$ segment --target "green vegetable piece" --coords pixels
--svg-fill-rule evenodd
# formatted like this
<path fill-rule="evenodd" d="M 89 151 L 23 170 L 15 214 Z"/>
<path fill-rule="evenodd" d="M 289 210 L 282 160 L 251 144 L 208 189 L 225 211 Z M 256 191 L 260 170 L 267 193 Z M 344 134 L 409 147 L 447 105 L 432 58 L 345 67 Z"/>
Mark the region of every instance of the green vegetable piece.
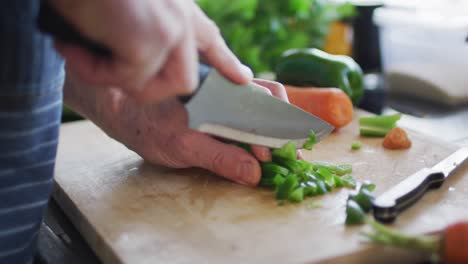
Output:
<path fill-rule="evenodd" d="M 300 187 L 299 187 L 293 191 L 289 196 L 288 199 L 292 202 L 299 202 L 303 201 L 304 197 L 304 188 Z"/>
<path fill-rule="evenodd" d="M 312 86 L 319 87 L 336 87 L 344 91 L 351 99 L 354 105 L 358 104 L 364 92 L 363 79 L 363 73 L 360 67 L 351 57 L 342 55 L 333 55 L 320 50 L 311 48 L 313 49 L 297 49 L 287 50 L 278 61 L 275 71 L 277 80 L 282 83 L 303 87 L 308 87 Z"/>
<path fill-rule="evenodd" d="M 365 182 L 361 185 L 361 189 L 365 189 L 371 192 L 373 192 L 375 190 L 376 186 L 375 184 L 369 182 Z"/>
<path fill-rule="evenodd" d="M 342 178 L 335 174 L 333 174 L 334 182 L 335 182 L 335 186 L 340 188 L 343 187 L 344 187 L 344 182 Z"/>
<path fill-rule="evenodd" d="M 353 143 L 352 141 L 351 148 L 353 150 L 357 150 L 361 149 L 362 145 L 363 144 L 359 141 L 354 141 Z"/>
<path fill-rule="evenodd" d="M 348 200 L 346 208 L 346 217 L 345 224 L 348 225 L 356 225 L 363 224 L 365 221 L 366 217 L 365 213 L 361 208 L 356 202 L 352 200 Z"/>
<path fill-rule="evenodd" d="M 345 187 L 351 188 L 355 188 L 357 184 L 356 183 L 355 179 L 349 174 L 347 174 L 341 177 L 341 178 L 343 182 Z"/>
<path fill-rule="evenodd" d="M 303 187 L 304 191 L 304 196 L 314 196 L 318 194 L 318 187 L 316 183 L 312 181 L 308 181 L 310 182 L 303 182 L 301 183 L 301 187 Z"/>
<path fill-rule="evenodd" d="M 289 173 L 289 170 L 288 169 L 271 162 L 261 163 L 262 174 L 262 178 L 266 177 L 268 178 L 272 178 L 277 174 L 279 174 L 285 176 Z"/>
<path fill-rule="evenodd" d="M 277 187 L 283 184 L 285 180 L 285 177 L 284 177 L 279 174 L 277 174 L 277 176 L 276 174 L 272 180 L 272 184 L 276 187 Z"/>
<path fill-rule="evenodd" d="M 315 182 L 317 186 L 317 194 L 320 195 L 324 194 L 328 192 L 326 185 L 322 180 L 318 180 Z"/>
<path fill-rule="evenodd" d="M 266 177 L 262 177 L 259 183 L 259 186 L 264 187 L 272 187 L 276 186 L 273 181 L 274 179 L 275 178 Z"/>
<path fill-rule="evenodd" d="M 371 116 L 359 117 L 359 124 L 362 126 L 371 126 L 387 128 L 393 128 L 398 120 L 400 120 L 401 116 L 401 114 L 393 114 L 395 115 L 391 115 Z"/>
<path fill-rule="evenodd" d="M 278 149 L 274 149 L 272 152 L 272 158 L 274 162 L 289 161 L 295 161 L 297 160 L 296 147 L 295 143 L 291 141 L 286 144 L 282 147 Z"/>
<path fill-rule="evenodd" d="M 277 161 L 277 162 L 291 171 L 291 172 L 296 173 L 298 174 L 303 172 L 305 168 L 304 167 L 301 163 L 299 163 L 295 160 L 280 160 L 282 161 Z"/>
<path fill-rule="evenodd" d="M 316 170 L 321 167 L 322 167 L 330 171 L 331 172 L 336 174 L 340 176 L 351 173 L 352 171 L 352 166 L 349 164 L 338 164 L 338 165 L 327 162 L 314 162 L 312 163 L 311 164 L 313 169 Z"/>
<path fill-rule="evenodd" d="M 319 175 L 326 185 L 328 190 L 330 191 L 334 188 L 336 184 L 333 176 L 331 172 L 327 169 L 323 167 L 321 167 L 317 169 L 318 176 Z"/>
<path fill-rule="evenodd" d="M 361 136 L 378 137 L 384 137 L 390 130 L 396 126 L 397 121 L 401 118 L 401 114 L 396 114 L 392 115 L 379 116 L 363 117 L 359 117 L 360 133 Z"/>
<path fill-rule="evenodd" d="M 293 174 L 289 174 L 283 183 L 277 187 L 275 197 L 279 200 L 284 200 L 288 198 L 291 193 L 298 184 L 298 181 L 297 176 L 296 176 Z"/>
<path fill-rule="evenodd" d="M 303 146 L 304 149 L 308 150 L 312 150 L 313 146 L 316 142 L 316 136 L 314 131 L 312 130 L 310 130 L 309 138 L 308 139 Z"/>
<path fill-rule="evenodd" d="M 366 189 L 361 188 L 359 192 L 357 194 L 351 195 L 348 198 L 348 199 L 356 202 L 360 206 L 363 211 L 367 213 L 368 212 L 372 209 L 372 202 L 374 198 L 372 194 Z"/>
<path fill-rule="evenodd" d="M 297 160 L 296 163 L 300 164 L 303 169 L 303 171 L 306 171 L 313 170 L 313 163 L 308 162 L 304 160 Z"/>

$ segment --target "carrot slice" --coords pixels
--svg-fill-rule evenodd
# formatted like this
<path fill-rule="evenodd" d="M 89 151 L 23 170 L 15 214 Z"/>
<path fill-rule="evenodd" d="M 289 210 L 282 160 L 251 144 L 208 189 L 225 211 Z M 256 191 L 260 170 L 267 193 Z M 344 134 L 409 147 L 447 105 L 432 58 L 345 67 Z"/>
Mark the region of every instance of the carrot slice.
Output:
<path fill-rule="evenodd" d="M 396 127 L 394 128 L 388 132 L 383 141 L 383 146 L 388 149 L 406 149 L 411 147 L 412 143 L 407 134 L 402 128 Z"/>

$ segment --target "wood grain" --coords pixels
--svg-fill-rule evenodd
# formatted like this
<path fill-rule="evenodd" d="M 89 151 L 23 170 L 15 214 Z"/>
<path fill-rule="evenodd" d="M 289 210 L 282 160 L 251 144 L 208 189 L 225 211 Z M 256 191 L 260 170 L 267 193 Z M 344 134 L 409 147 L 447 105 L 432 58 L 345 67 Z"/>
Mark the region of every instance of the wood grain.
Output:
<path fill-rule="evenodd" d="M 279 207 L 270 191 L 245 187 L 227 181 L 199 169 L 176 170 L 155 166 L 144 162 L 139 156 L 108 137 L 87 120 L 62 126 L 56 172 L 56 188 L 54 197 L 103 262 L 108 263 L 364 263 L 393 263 L 397 257 L 399 262 L 413 263 L 425 257 L 419 254 L 385 248 L 371 247 L 362 242 L 359 233 L 362 227 L 344 227 L 345 201 L 350 190 L 342 189 L 318 198 L 311 198 L 300 204 L 289 204 Z M 454 151 L 455 147 L 411 131 L 409 135 L 413 141 L 412 149 L 400 151 L 385 150 L 381 145 L 382 139 L 368 138 L 359 138 L 357 124 L 354 123 L 333 134 L 305 155 L 305 159 L 349 163 L 353 165 L 355 179 L 369 180 L 377 184 L 376 194 L 380 193 L 423 167 L 433 165 Z M 397 228 L 415 233 L 437 230 L 454 221 L 468 218 L 466 203 L 468 193 L 468 166 L 464 165 L 439 190 L 428 193 L 420 202 L 405 212 L 393 226 Z M 350 145 L 353 140 L 363 141 L 363 148 L 358 151 L 350 151 Z M 307 205 L 312 202 L 320 203 L 323 207 L 312 209 Z"/>

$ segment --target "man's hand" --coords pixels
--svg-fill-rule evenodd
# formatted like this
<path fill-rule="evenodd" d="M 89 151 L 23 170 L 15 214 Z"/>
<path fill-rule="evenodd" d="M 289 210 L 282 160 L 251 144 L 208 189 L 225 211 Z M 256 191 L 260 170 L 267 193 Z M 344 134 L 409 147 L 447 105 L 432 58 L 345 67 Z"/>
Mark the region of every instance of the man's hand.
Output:
<path fill-rule="evenodd" d="M 242 65 L 225 44 L 216 25 L 206 17 L 193 0 L 137 0 L 49 0 L 52 5 L 86 37 L 111 49 L 114 55 L 111 60 L 100 58 L 77 46 L 56 42 L 56 48 L 67 61 L 67 67 L 87 83 L 100 86 L 115 86 L 139 101 L 155 103 L 171 97 L 190 93 L 198 83 L 198 53 L 208 63 L 233 82 L 243 84 L 251 81 L 252 73 L 248 68 Z"/>
<path fill-rule="evenodd" d="M 124 144 L 150 162 L 174 168 L 200 167 L 211 171 L 230 180 L 246 185 L 253 186 L 257 185 L 261 177 L 261 171 L 258 160 L 267 161 L 271 159 L 271 154 L 267 148 L 256 146 L 252 146 L 255 157 L 243 149 L 233 145 L 224 143 L 206 134 L 187 128 L 188 118 L 187 113 L 183 105 L 176 98 L 169 98 L 158 104 L 148 104 L 142 105 L 114 88 L 95 88 L 87 86 L 68 74 L 65 89 L 65 102 L 77 111 L 91 119 L 109 135 Z M 264 91 L 287 101 L 287 97 L 283 86 L 279 83 L 261 80 L 254 80 Z"/>

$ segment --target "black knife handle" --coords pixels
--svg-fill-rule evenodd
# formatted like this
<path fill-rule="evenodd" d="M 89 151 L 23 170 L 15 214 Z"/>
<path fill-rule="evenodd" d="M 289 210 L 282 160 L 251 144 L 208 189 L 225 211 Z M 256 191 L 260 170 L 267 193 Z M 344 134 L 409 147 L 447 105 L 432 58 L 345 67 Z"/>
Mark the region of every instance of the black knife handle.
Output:
<path fill-rule="evenodd" d="M 389 223 L 393 222 L 401 212 L 412 205 L 417 201 L 430 189 L 438 188 L 443 184 L 445 177 L 442 172 L 436 172 L 433 170 L 425 168 L 407 178 L 383 194 L 373 201 L 373 212 L 375 219 L 382 222 Z"/>
<path fill-rule="evenodd" d="M 66 18 L 61 15 L 54 7 L 50 5 L 48 1 L 42 0 L 38 17 L 37 22 L 39 29 L 43 32 L 51 35 L 62 42 L 69 44 L 74 44 L 86 49 L 94 55 L 106 59 L 112 59 L 112 51 L 106 46 L 89 39 L 82 35 L 74 25 L 68 22 Z"/>
<path fill-rule="evenodd" d="M 51 35 L 64 43 L 77 45 L 85 49 L 90 52 L 95 56 L 105 59 L 112 59 L 112 53 L 111 49 L 101 44 L 89 39 L 81 34 L 73 24 L 69 23 L 65 17 L 58 13 L 58 11 L 45 0 L 41 0 L 41 4 L 37 22 L 39 29 L 43 32 Z M 180 96 L 179 99 L 182 103 L 186 103 L 194 96 L 209 73 L 212 69 L 207 65 L 200 62 L 199 69 L 199 84 L 191 95 L 184 96 Z"/>

